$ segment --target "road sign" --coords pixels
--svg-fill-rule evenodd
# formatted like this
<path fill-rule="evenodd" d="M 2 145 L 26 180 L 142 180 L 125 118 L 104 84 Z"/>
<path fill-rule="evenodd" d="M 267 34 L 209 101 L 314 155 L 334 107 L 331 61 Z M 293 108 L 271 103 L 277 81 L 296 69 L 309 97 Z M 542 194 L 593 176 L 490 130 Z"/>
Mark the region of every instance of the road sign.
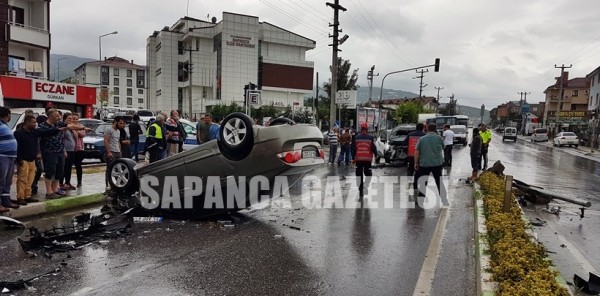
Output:
<path fill-rule="evenodd" d="M 336 92 L 336 101 L 335 99 L 336 104 L 345 105 L 346 107 L 351 109 L 356 108 L 357 100 L 357 91 L 355 90 L 342 90 L 344 91 L 340 91 Z"/>
<path fill-rule="evenodd" d="M 253 91 L 249 91 L 249 103 L 252 105 L 260 105 L 260 92 Z"/>

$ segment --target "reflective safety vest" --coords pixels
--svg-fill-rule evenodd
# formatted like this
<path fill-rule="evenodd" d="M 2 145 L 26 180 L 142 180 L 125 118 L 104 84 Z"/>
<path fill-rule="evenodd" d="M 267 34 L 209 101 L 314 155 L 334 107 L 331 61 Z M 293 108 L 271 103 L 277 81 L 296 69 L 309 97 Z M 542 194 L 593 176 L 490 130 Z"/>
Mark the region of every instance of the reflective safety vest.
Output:
<path fill-rule="evenodd" d="M 150 126 L 152 127 L 153 125 L 155 128 L 155 133 L 154 138 L 157 139 L 163 139 L 162 129 L 158 124 L 154 123 Z M 145 136 L 149 137 L 153 137 L 148 134 Z M 149 133 L 150 128 L 148 128 L 147 132 Z"/>
<path fill-rule="evenodd" d="M 372 142 L 372 140 L 368 139 L 356 139 L 356 154 L 355 161 L 371 162 L 373 157 Z"/>

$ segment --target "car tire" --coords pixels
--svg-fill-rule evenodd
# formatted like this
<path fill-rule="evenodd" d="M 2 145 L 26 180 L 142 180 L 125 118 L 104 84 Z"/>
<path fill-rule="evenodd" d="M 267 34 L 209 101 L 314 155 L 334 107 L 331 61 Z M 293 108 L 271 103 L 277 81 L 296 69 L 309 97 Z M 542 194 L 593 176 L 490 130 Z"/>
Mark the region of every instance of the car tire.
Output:
<path fill-rule="evenodd" d="M 226 116 L 221 125 L 219 132 L 220 139 L 219 139 L 218 144 L 222 154 L 229 160 L 238 161 L 247 157 L 253 149 L 254 142 L 253 127 L 253 120 L 245 114 L 237 112 Z"/>
<path fill-rule="evenodd" d="M 577 150 L 578 146 L 578 145 L 574 145 L 574 146 Z"/>
<path fill-rule="evenodd" d="M 506 141 L 505 140 L 504 136 L 502 139 L 502 142 Z"/>
<path fill-rule="evenodd" d="M 127 158 L 119 158 L 110 164 L 107 169 L 106 174 L 106 178 L 108 182 L 111 189 L 118 194 L 123 195 L 129 195 L 134 193 L 138 190 L 139 186 L 139 181 L 135 172 L 134 168 L 137 164 L 134 160 Z"/>
<path fill-rule="evenodd" d="M 269 124 L 269 126 L 284 125 L 284 124 L 295 125 L 296 123 L 292 120 L 288 118 L 282 117 L 272 120 Z"/>

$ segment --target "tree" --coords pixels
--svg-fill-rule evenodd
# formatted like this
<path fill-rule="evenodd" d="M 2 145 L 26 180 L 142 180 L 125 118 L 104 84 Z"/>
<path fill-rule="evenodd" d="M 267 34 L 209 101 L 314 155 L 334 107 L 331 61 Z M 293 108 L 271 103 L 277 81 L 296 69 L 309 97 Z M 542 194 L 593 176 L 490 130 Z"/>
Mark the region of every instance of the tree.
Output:
<path fill-rule="evenodd" d="M 455 115 L 457 114 L 457 101 L 458 100 L 454 99 L 454 95 L 452 95 L 448 104 L 443 108 L 439 110 L 439 113 L 446 116 Z"/>
<path fill-rule="evenodd" d="M 223 118 L 228 115 L 235 112 L 244 112 L 244 107 L 234 102 L 230 105 L 226 105 L 220 104 L 212 106 L 209 113 L 214 117 L 215 116 L 220 116 Z"/>
<path fill-rule="evenodd" d="M 405 103 L 398 105 L 396 109 L 396 120 L 400 123 L 416 123 L 418 120 L 418 115 L 425 112 L 424 108 L 420 102 L 405 102 Z"/>
<path fill-rule="evenodd" d="M 337 62 L 338 66 L 337 73 L 337 90 L 355 90 L 359 87 L 356 83 L 358 79 L 358 72 L 359 68 L 354 69 L 351 75 L 348 75 L 351 67 L 349 60 L 345 60 L 339 56 Z M 331 99 L 331 79 L 323 84 L 323 88 Z M 331 65 L 330 68 L 331 71 Z"/>

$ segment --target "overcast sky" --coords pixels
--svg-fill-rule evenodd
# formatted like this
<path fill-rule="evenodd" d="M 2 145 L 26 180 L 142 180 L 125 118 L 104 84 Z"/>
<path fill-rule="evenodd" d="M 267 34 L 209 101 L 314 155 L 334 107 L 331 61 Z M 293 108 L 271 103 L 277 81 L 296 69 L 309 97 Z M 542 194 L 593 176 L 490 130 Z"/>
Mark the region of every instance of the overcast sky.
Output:
<path fill-rule="evenodd" d="M 425 74 L 424 83 L 428 84 L 422 94 L 436 97 L 437 91 L 434 87 L 445 87 L 440 92 L 441 102 L 448 102 L 448 96 L 454 93 L 460 104 L 478 107 L 485 103 L 487 110 L 507 100 L 519 100 L 518 92 L 532 92 L 527 97 L 530 102 L 544 101 L 544 88 L 554 83 L 554 77 L 560 76 L 560 69 L 555 69 L 555 64 L 574 65 L 570 70 L 570 78 L 583 77 L 600 65 L 600 1 L 596 0 L 407 0 L 339 0 L 348 11 L 340 13 L 340 28 L 351 37 L 342 46 L 340 56 L 351 61 L 353 68 L 359 68 L 359 86 L 367 87 L 366 73 L 372 65 L 376 65 L 374 85 L 379 86 L 384 75 L 393 71 L 433 64 L 435 57 L 441 58 L 441 69 L 439 73 L 430 72 Z M 223 11 L 258 16 L 260 21 L 266 21 L 316 41 L 317 47 L 307 53 L 307 59 L 315 62 L 315 71 L 319 72 L 320 84 L 330 77 L 331 50 L 328 24 L 332 22 L 333 10 L 325 5 L 326 0 L 189 0 L 189 14 L 187 0 L 56 0 L 51 2 L 52 53 L 75 55 L 81 57 L 98 58 L 98 36 L 117 30 L 119 34 L 102 38 L 102 55 L 133 59 L 135 63 L 146 64 L 146 39 L 154 31 L 173 24 L 186 14 L 191 17 L 208 20 L 215 15 L 220 22 Z M 386 78 L 384 87 L 419 93 L 417 74 L 413 72 L 394 74 Z"/>

